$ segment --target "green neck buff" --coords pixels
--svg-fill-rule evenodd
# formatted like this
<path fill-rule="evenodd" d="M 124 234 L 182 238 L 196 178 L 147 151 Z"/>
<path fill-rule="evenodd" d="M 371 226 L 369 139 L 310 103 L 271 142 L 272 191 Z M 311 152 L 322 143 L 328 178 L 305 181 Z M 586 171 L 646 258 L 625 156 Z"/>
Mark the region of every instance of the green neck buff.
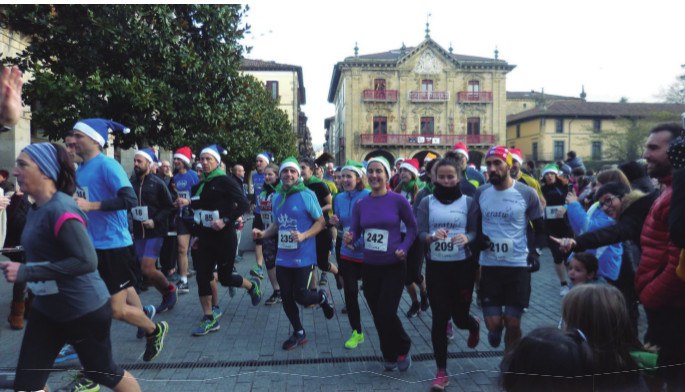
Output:
<path fill-rule="evenodd" d="M 420 190 L 424 188 L 425 184 L 424 182 L 418 179 L 414 179 L 407 183 L 402 182 L 402 190 L 412 195 L 413 195 L 414 190 L 415 186 L 417 190 Z"/>
<path fill-rule="evenodd" d="M 314 183 L 319 183 L 323 182 L 323 181 L 314 175 L 312 175 L 306 180 L 304 180 L 304 184 L 308 186 Z"/>
<path fill-rule="evenodd" d="M 432 182 L 428 182 L 426 183 L 425 184 L 425 189 L 430 193 L 428 194 L 433 194 L 434 192 L 435 186 Z"/>
<path fill-rule="evenodd" d="M 204 186 L 215 178 L 220 176 L 224 176 L 227 174 L 219 167 L 218 167 L 209 173 L 203 173 L 203 178 L 201 182 L 195 195 L 193 196 L 200 196 L 203 190 Z"/>
<path fill-rule="evenodd" d="M 306 188 L 305 184 L 299 179 L 293 186 L 286 190 L 283 187 L 282 183 L 279 183 L 275 189 L 275 193 L 276 192 L 280 194 L 284 196 L 283 197 L 278 207 L 281 207 L 285 202 L 288 196 L 292 194 L 300 192 L 305 190 Z"/>

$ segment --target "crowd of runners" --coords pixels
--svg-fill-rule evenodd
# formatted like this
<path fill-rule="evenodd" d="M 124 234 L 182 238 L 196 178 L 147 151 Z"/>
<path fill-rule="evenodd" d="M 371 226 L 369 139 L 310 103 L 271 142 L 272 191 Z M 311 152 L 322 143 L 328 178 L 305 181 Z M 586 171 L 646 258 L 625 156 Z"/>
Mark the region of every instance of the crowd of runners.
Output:
<path fill-rule="evenodd" d="M 287 157 L 278 162 L 266 151 L 255 156 L 255 169 L 248 181 L 240 164 L 225 170 L 229 157 L 220 145 L 205 146 L 194 155 L 190 146 L 181 146 L 173 152 L 173 162 L 159 161 L 153 148 L 136 150 L 130 175 L 103 151 L 112 132 L 129 132 L 126 126 L 106 119 L 82 119 L 65 133 L 64 143 L 34 143 L 21 150 L 12 173 L 19 187 L 0 199 L 0 207 L 9 215 L 4 249 L 11 262 L 0 262 L 6 280 L 14 284 L 10 326 L 25 330 L 15 381 L 16 390 L 42 390 L 53 363 L 77 356 L 84 370 L 77 390 L 98 390 L 100 385 L 123 391 L 139 390 L 138 382 L 113 359 L 109 328 L 113 318 L 136 326 L 144 345 L 143 361 L 152 361 L 162 352 L 170 324 L 152 321 L 157 313 L 172 311 L 180 297 L 196 286 L 200 306 L 196 326 L 187 334 L 198 337 L 220 330 L 219 286 L 246 290 L 254 307 L 262 302 L 269 280 L 270 294 L 264 305 L 281 304 L 293 330 L 283 337 L 282 349 L 292 350 L 308 341 L 297 306 L 319 307 L 327 320 L 337 313 L 324 288 L 330 276 L 344 294 L 345 304 L 338 310 L 349 319 L 349 339 L 339 343 L 352 351 L 365 341 L 358 297 L 363 294 L 374 320 L 386 371 L 408 371 L 412 365 L 411 342 L 397 313 L 405 288 L 412 302 L 406 318 L 432 310 L 431 336 L 437 369 L 430 390 L 441 391 L 448 385 L 447 348 L 454 327 L 468 331 L 466 347 L 476 349 L 483 324 L 490 348 L 504 347 L 502 387 L 514 391 L 554 388 L 577 390 L 593 384 L 601 390 L 647 390 L 666 386 L 670 391 L 685 388 L 685 245 L 683 201 L 684 130 L 676 124 L 661 124 L 651 131 L 645 147 L 645 164 L 636 161 L 593 174 L 571 150 L 567 160 L 545 165 L 540 172 L 517 149 L 494 145 L 484 154 L 484 171 L 469 162 L 468 146 L 460 142 L 440 158 L 434 154 L 391 162 L 379 155 L 361 163 L 351 160 L 339 167 L 307 157 Z M 558 329 L 538 329 L 524 336 L 520 323 L 530 303 L 532 274 L 539 269 L 542 247 L 551 250 L 562 299 L 562 320 Z M 245 278 L 234 269 L 240 241 L 255 241 L 256 264 Z M 16 71 L 5 69 L 2 76 L 3 114 L 14 110 L 7 104 L 22 90 Z M 150 286 L 160 293 L 159 305 L 141 303 L 139 292 Z M 637 336 L 638 304 L 644 306 L 648 327 L 645 337 Z M 253 214 L 252 238 L 239 238 L 246 214 Z M 567 377 L 563 379 L 532 378 L 531 373 Z M 474 294 L 479 310 L 471 310 Z"/>

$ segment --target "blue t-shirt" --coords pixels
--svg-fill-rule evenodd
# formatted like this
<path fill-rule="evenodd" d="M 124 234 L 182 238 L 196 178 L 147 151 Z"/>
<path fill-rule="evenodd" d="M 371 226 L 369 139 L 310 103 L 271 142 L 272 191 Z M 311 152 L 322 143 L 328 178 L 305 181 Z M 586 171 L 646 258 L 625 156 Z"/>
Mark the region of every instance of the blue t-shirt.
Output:
<path fill-rule="evenodd" d="M 200 180 L 198 176 L 195 171 L 190 170 L 183 174 L 179 173 L 175 174 L 173 178 L 176 185 L 177 192 L 179 197 L 181 198 L 190 200 L 191 196 L 191 190 L 193 186 L 199 184 Z"/>
<path fill-rule="evenodd" d="M 101 153 L 80 165 L 76 172 L 78 186 L 77 195 L 91 202 L 97 202 L 116 198 L 119 189 L 132 186 L 124 170 L 118 162 Z M 134 244 L 128 227 L 127 210 L 122 210 L 116 211 L 91 211 L 87 213 L 88 219 L 87 230 L 93 242 L 95 249 L 112 249 L 126 247 Z"/>
<path fill-rule="evenodd" d="M 294 230 L 303 233 L 310 229 L 316 221 L 323 213 L 315 195 L 311 190 L 306 189 L 300 192 L 289 195 L 282 204 L 283 195 L 276 193 L 272 200 L 272 213 L 274 223 L 278 225 L 277 241 L 278 247 L 276 261 L 277 266 L 296 268 L 307 267 L 316 264 L 316 246 L 315 237 L 310 237 L 300 243 L 293 242 L 289 233 Z"/>
<path fill-rule="evenodd" d="M 339 218 L 342 229 L 338 231 L 340 237 L 342 237 L 346 231 L 348 231 L 352 224 L 353 218 L 353 208 L 356 203 L 370 194 L 369 189 L 364 189 L 360 191 L 343 192 L 336 195 L 334 203 L 334 214 Z M 355 250 L 351 249 L 346 246 L 341 246 L 341 256 L 354 260 L 363 261 L 364 252 L 363 254 L 364 248 L 363 240 L 360 238 L 355 244 Z"/>
<path fill-rule="evenodd" d="M 253 191 L 255 199 L 256 202 L 258 194 L 260 195 L 264 188 L 265 179 L 265 175 L 263 172 L 259 174 L 256 170 L 252 175 L 252 179 Z M 260 209 L 259 203 L 255 202 L 255 208 L 254 210 L 255 214 L 259 214 L 261 210 Z"/>

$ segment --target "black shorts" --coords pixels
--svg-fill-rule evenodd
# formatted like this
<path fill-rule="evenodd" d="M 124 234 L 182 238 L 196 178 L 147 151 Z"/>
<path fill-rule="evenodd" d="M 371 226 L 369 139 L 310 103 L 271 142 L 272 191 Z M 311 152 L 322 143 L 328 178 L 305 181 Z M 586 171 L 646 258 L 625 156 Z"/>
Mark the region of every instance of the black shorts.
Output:
<path fill-rule="evenodd" d="M 181 219 L 177 219 L 176 222 L 176 230 L 177 236 L 184 235 L 190 235 L 191 233 L 189 225 L 189 223 Z"/>
<path fill-rule="evenodd" d="M 98 260 L 98 271 L 101 277 L 107 286 L 110 295 L 113 295 L 126 288 L 135 286 L 137 282 L 135 270 L 137 261 L 134 245 L 132 245 L 127 247 L 110 249 L 96 249 Z"/>
<path fill-rule="evenodd" d="M 264 260 L 267 270 L 270 270 L 276 267 L 277 245 L 277 240 L 276 236 L 271 238 L 265 239 L 262 242 L 262 249 Z"/>
<path fill-rule="evenodd" d="M 254 214 L 253 225 L 253 229 L 264 230 L 265 230 L 265 226 L 262 219 L 261 214 L 255 212 Z M 254 240 L 256 245 L 260 245 L 264 244 L 262 239 L 257 239 L 255 240 Z"/>
<path fill-rule="evenodd" d="M 503 267 L 481 266 L 480 291 L 480 297 L 482 301 L 482 307 L 495 307 L 508 306 L 522 308 L 528 308 L 531 291 L 531 274 L 528 268 L 522 267 Z"/>

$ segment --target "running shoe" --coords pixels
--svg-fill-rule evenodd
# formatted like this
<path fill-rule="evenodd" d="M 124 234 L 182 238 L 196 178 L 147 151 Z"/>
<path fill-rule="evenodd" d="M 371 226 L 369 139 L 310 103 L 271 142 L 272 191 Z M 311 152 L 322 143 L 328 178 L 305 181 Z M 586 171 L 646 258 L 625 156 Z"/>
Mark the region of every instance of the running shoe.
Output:
<path fill-rule="evenodd" d="M 321 286 L 327 285 L 327 276 L 326 272 L 321 272 L 321 273 L 318 285 Z"/>
<path fill-rule="evenodd" d="M 260 265 L 256 264 L 255 265 L 250 271 L 250 275 L 260 279 L 264 279 L 263 269 Z"/>
<path fill-rule="evenodd" d="M 65 389 L 71 392 L 97 392 L 101 390 L 100 385 L 89 379 L 84 377 L 83 373 L 79 372 L 75 377 L 71 384 Z"/>
<path fill-rule="evenodd" d="M 488 334 L 488 341 L 491 346 L 491 347 L 496 348 L 500 346 L 501 342 L 502 335 L 502 331 L 501 330 L 497 332 L 493 332 L 489 331 Z"/>
<path fill-rule="evenodd" d="M 168 332 L 169 326 L 166 321 L 162 321 L 158 323 L 157 322 L 155 331 L 152 336 L 148 336 L 147 339 L 145 352 L 142 359 L 146 362 L 150 361 L 157 357 L 161 352 L 163 348 L 164 344 L 164 340 Z"/>
<path fill-rule="evenodd" d="M 153 318 L 156 314 L 156 310 L 154 306 L 150 304 L 145 306 L 144 305 L 143 310 L 146 316 L 151 320 L 153 319 Z M 136 338 L 141 339 L 146 336 L 145 335 L 146 333 L 144 329 L 139 327 L 137 331 Z"/>
<path fill-rule="evenodd" d="M 228 289 L 229 297 L 232 298 L 235 296 L 236 292 L 236 288 L 231 286 L 229 286 Z"/>
<path fill-rule="evenodd" d="M 54 362 L 56 364 L 57 364 L 77 359 L 79 357 L 78 356 L 74 348 L 71 344 L 65 344 L 60 351 Z"/>
<path fill-rule="evenodd" d="M 560 296 L 563 297 L 570 291 L 570 287 L 566 284 L 562 286 L 561 285 L 560 292 Z"/>
<path fill-rule="evenodd" d="M 295 348 L 300 345 L 304 345 L 307 341 L 306 333 L 304 331 L 301 333 L 295 332 L 284 342 L 282 346 L 283 350 L 291 350 Z"/>
<path fill-rule="evenodd" d="M 163 297 L 162 302 L 158 308 L 157 306 L 157 313 L 161 313 L 173 309 L 173 308 L 177 302 L 178 298 L 178 292 L 175 285 L 169 285 L 169 290 Z"/>
<path fill-rule="evenodd" d="M 270 306 L 270 305 L 274 305 L 280 303 L 282 303 L 282 299 L 280 295 L 280 292 L 276 292 L 276 291 L 265 301 L 265 305 Z"/>
<path fill-rule="evenodd" d="M 346 341 L 344 345 L 346 349 L 356 349 L 359 344 L 364 342 L 364 335 L 363 333 L 359 333 L 355 330 L 353 330 L 351 337 Z"/>
<path fill-rule="evenodd" d="M 322 300 L 320 303 L 320 306 L 323 311 L 324 314 L 327 319 L 331 319 L 333 318 L 335 314 L 335 310 L 328 300 L 326 295 L 324 291 L 320 289 L 319 292 L 321 296 Z"/>
<path fill-rule="evenodd" d="M 474 348 L 478 345 L 480 337 L 480 322 L 478 318 L 476 317 L 472 317 L 472 318 L 475 323 L 476 324 L 474 328 L 469 331 L 469 335 L 467 339 L 467 346 L 470 348 Z"/>
<path fill-rule="evenodd" d="M 209 332 L 213 332 L 219 330 L 220 326 L 218 320 L 214 318 L 209 318 L 209 316 L 205 316 L 198 327 L 194 328 L 192 332 L 192 336 L 203 336 L 209 333 Z"/>
<path fill-rule="evenodd" d="M 253 306 L 257 306 L 261 300 L 262 294 L 262 293 L 260 285 L 260 280 L 258 279 L 250 279 L 251 284 L 252 282 L 252 287 L 248 292 L 251 298 L 251 301 Z"/>
<path fill-rule="evenodd" d="M 408 352 L 407 354 L 398 356 L 397 366 L 399 371 L 403 372 L 408 370 L 411 366 L 412 362 L 411 356 Z"/>
<path fill-rule="evenodd" d="M 387 371 L 391 371 L 397 368 L 398 365 L 397 362 L 385 361 L 384 364 L 384 369 Z"/>
<path fill-rule="evenodd" d="M 434 381 L 432 382 L 430 391 L 435 392 L 444 391 L 449 384 L 449 377 L 444 369 L 438 370 Z"/>
<path fill-rule="evenodd" d="M 189 284 L 186 282 L 181 281 L 179 280 L 176 285 L 177 286 L 177 290 L 179 294 L 185 294 L 189 293 Z"/>
<path fill-rule="evenodd" d="M 214 320 L 219 320 L 222 316 L 223 314 L 220 307 L 218 305 L 214 305 L 213 307 L 212 305 L 212 313 Z"/>
<path fill-rule="evenodd" d="M 422 312 L 426 312 L 429 308 L 429 301 L 427 295 L 427 293 L 422 293 L 421 295 L 420 304 L 420 308 Z"/>
<path fill-rule="evenodd" d="M 449 340 L 450 340 L 454 339 L 454 335 L 453 326 L 451 321 L 448 321 L 447 324 L 446 331 L 446 335 Z"/>
<path fill-rule="evenodd" d="M 412 318 L 416 316 L 420 313 L 421 310 L 420 305 L 418 302 L 414 302 L 416 303 L 412 303 L 412 304 L 406 315 L 408 318 Z"/>

